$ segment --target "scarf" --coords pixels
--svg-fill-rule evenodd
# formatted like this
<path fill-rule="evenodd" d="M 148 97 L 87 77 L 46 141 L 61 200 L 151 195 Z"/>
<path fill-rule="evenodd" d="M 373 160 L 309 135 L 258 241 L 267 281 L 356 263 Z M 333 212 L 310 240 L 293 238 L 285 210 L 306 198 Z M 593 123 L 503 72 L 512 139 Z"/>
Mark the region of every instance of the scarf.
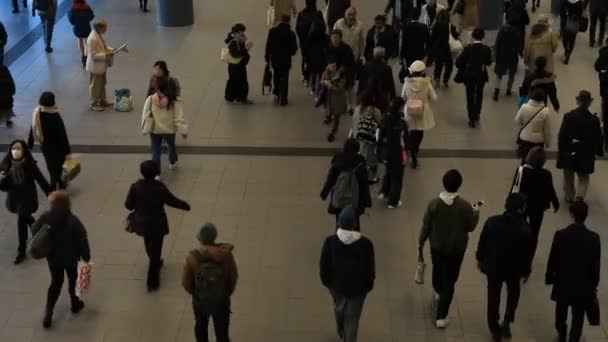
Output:
<path fill-rule="evenodd" d="M 24 156 L 19 160 L 14 160 L 13 158 L 11 168 L 9 173 L 11 178 L 12 184 L 16 185 L 20 185 L 24 183 L 25 177 L 25 156 Z"/>
<path fill-rule="evenodd" d="M 37 106 L 33 112 L 32 123 L 32 131 L 35 142 L 42 144 L 44 141 L 43 131 L 40 119 L 40 113 L 42 112 L 55 114 L 59 113 L 57 107 L 53 107 Z"/>

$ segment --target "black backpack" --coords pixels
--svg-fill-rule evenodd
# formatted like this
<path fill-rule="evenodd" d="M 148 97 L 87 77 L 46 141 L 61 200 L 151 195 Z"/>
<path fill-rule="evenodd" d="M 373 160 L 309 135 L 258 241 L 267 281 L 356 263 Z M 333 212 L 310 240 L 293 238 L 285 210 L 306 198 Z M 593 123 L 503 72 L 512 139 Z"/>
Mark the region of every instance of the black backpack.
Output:
<path fill-rule="evenodd" d="M 209 258 L 204 257 L 197 249 L 196 253 L 199 261 L 199 264 L 194 276 L 194 284 L 193 299 L 195 304 L 213 310 L 217 308 L 226 301 L 229 296 L 227 288 L 227 282 L 226 275 L 221 263 Z"/>

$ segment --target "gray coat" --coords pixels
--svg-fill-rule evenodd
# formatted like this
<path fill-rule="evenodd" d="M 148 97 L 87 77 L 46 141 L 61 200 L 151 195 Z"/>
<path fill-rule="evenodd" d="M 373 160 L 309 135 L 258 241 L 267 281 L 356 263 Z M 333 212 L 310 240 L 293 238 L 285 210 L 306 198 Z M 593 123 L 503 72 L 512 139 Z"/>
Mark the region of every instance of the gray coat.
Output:
<path fill-rule="evenodd" d="M 335 115 L 341 115 L 347 112 L 346 81 L 342 68 L 340 68 L 334 72 L 327 70 L 325 71 L 322 77 L 322 81 L 329 80 L 333 85 L 327 89 L 326 108 L 328 114 Z"/>
<path fill-rule="evenodd" d="M 486 30 L 498 30 L 503 24 L 504 4 L 505 0 L 485 0 L 479 2 L 479 28 Z"/>

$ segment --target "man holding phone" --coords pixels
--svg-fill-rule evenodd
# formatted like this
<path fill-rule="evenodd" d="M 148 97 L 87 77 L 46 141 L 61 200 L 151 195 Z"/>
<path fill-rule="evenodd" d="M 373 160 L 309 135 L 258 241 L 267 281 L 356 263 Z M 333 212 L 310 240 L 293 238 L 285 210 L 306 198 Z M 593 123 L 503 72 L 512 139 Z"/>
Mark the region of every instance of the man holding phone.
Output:
<path fill-rule="evenodd" d="M 437 329 L 445 329 L 447 325 L 447 316 L 454 294 L 455 284 L 458 279 L 461 266 L 468 243 L 468 234 L 474 230 L 479 220 L 479 207 L 484 204 L 480 200 L 473 206 L 459 195 L 458 191 L 463 181 L 462 177 L 458 170 L 453 169 L 448 171 L 443 177 L 444 192 L 430 202 L 424 216 L 422 228 L 419 239 L 419 247 L 421 251 L 427 239 L 429 239 L 433 269 L 432 274 L 432 281 L 437 303 L 436 324 Z"/>

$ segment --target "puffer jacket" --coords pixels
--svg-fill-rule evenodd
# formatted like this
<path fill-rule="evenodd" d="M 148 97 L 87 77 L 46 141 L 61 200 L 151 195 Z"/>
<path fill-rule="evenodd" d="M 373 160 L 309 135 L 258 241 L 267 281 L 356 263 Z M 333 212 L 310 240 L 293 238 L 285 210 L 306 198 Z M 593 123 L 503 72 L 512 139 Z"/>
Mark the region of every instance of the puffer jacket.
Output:
<path fill-rule="evenodd" d="M 418 98 L 424 102 L 424 113 L 418 116 L 410 115 L 406 113 L 406 119 L 409 126 L 410 130 L 427 130 L 432 129 L 435 125 L 434 114 L 430 105 L 430 101 L 437 101 L 437 95 L 429 77 L 406 77 L 404 83 L 403 89 L 401 95 L 407 103 L 407 100 L 412 97 Z"/>

